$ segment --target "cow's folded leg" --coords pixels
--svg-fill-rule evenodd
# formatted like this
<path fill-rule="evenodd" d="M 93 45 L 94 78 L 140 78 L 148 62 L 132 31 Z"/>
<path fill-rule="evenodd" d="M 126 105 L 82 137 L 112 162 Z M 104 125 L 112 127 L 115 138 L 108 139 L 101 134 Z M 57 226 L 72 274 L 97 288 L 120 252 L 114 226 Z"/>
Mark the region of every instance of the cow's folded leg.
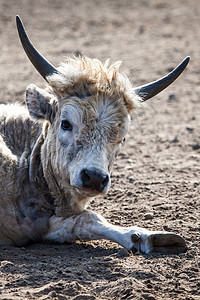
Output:
<path fill-rule="evenodd" d="M 43 239 L 61 242 L 73 242 L 77 240 L 92 240 L 105 239 L 113 241 L 124 247 L 128 250 L 132 250 L 135 249 L 143 253 L 147 253 L 155 251 L 166 252 L 174 248 L 179 252 L 185 251 L 186 247 L 184 239 L 178 235 L 166 232 L 150 231 L 146 229 L 134 226 L 135 227 L 123 227 L 110 224 L 100 215 L 94 212 L 88 210 L 77 216 L 65 219 L 54 216 L 50 218 L 49 230 Z"/>

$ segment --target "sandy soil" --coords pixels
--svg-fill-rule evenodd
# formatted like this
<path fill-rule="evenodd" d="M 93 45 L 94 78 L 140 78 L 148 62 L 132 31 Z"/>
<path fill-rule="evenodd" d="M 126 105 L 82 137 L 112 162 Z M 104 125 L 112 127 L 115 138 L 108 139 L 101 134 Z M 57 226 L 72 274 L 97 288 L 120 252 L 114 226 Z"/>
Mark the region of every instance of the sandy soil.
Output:
<path fill-rule="evenodd" d="M 159 230 L 168 230 L 184 235 L 189 249 L 186 253 L 166 255 L 155 254 L 143 255 L 138 253 L 124 255 L 117 244 L 106 241 L 98 241 L 71 245 L 47 244 L 37 244 L 21 248 L 7 247 L 0 247 L 0 299 L 179 299 L 200 299 L 199 262 L 199 216 L 200 137 L 200 53 L 199 49 L 200 39 L 200 0 L 146 0 L 102 1 L 26 0 L 0 0 L 0 102 L 24 101 L 24 92 L 27 85 L 32 82 L 42 87 L 46 84 L 32 66 L 26 57 L 19 42 L 15 26 L 15 15 L 20 14 L 32 40 L 39 50 L 56 66 L 65 56 L 75 54 L 78 50 L 88 56 L 96 57 L 102 60 L 108 58 L 124 61 L 121 70 L 130 77 L 133 85 L 143 84 L 164 75 L 181 61 L 187 55 L 191 55 L 191 61 L 186 71 L 172 86 L 151 100 L 139 111 L 133 114 L 133 119 L 127 142 L 116 163 L 112 178 L 112 187 L 107 197 L 94 199 L 89 207 L 99 212 L 114 224 L 120 224 L 124 226 L 136 225 Z M 154 212 L 153 220 L 145 220 L 145 213 Z"/>

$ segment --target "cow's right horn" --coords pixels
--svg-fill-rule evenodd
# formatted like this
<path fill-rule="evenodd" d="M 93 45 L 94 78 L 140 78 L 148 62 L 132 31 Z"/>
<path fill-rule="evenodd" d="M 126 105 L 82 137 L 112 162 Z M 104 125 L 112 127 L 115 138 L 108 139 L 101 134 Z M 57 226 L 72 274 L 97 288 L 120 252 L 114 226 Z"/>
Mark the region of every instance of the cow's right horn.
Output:
<path fill-rule="evenodd" d="M 20 39 L 23 47 L 28 57 L 34 66 L 44 79 L 47 81 L 47 76 L 49 76 L 53 74 L 54 73 L 59 73 L 57 69 L 46 60 L 37 50 L 32 44 L 28 37 L 23 25 L 23 24 L 19 16 L 16 16 L 16 19 L 17 27 Z"/>
<path fill-rule="evenodd" d="M 184 70 L 189 62 L 190 58 L 189 56 L 188 56 L 171 72 L 165 76 L 155 81 L 142 86 L 137 87 L 134 89 L 135 93 L 139 95 L 142 99 L 144 101 L 145 101 L 151 98 L 162 91 L 163 90 L 176 80 Z"/>

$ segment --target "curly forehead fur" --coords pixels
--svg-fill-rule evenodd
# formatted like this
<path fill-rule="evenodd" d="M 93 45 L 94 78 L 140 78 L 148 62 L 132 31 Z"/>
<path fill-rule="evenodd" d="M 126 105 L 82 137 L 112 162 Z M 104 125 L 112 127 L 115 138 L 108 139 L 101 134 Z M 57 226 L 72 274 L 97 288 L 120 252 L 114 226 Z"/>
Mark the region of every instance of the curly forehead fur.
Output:
<path fill-rule="evenodd" d="M 128 78 L 125 76 L 119 73 L 119 69 L 121 62 L 117 62 L 111 65 L 108 59 L 103 65 L 99 60 L 95 59 L 91 59 L 87 57 L 76 57 L 74 58 L 67 58 L 66 63 L 62 63 L 58 69 L 59 73 L 51 75 L 47 78 L 50 85 L 60 96 L 76 96 L 82 99 L 91 96 L 102 95 L 108 98 L 112 101 L 118 100 L 120 99 L 126 107 L 128 113 L 130 113 L 133 109 L 139 105 L 140 101 L 140 97 L 136 95 L 134 91 Z"/>

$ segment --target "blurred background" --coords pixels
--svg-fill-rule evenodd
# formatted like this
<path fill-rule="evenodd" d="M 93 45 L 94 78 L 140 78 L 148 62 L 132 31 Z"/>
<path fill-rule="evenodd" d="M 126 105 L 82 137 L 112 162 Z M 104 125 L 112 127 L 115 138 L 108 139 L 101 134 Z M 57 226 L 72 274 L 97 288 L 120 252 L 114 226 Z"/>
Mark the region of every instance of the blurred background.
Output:
<path fill-rule="evenodd" d="M 109 58 L 114 61 L 119 60 L 123 61 L 122 69 L 131 79 L 134 86 L 155 79 L 177 65 L 185 56 L 190 55 L 192 59 L 189 69 L 185 75 L 184 85 L 179 84 L 179 91 L 188 88 L 188 84 L 196 84 L 198 79 L 193 75 L 199 73 L 199 58 L 200 54 L 199 47 L 200 37 L 199 33 L 200 5 L 199 0 L 167 0 L 126 0 L 122 1 L 118 0 L 42 0 L 0 0 L 0 92 L 1 102 L 14 98 L 20 102 L 25 86 L 31 82 L 38 84 L 42 81 L 27 59 L 19 42 L 15 22 L 15 16 L 19 14 L 32 41 L 39 51 L 56 66 L 68 55 L 74 54 L 78 51 L 88 56 L 96 57 L 102 60 Z"/>

